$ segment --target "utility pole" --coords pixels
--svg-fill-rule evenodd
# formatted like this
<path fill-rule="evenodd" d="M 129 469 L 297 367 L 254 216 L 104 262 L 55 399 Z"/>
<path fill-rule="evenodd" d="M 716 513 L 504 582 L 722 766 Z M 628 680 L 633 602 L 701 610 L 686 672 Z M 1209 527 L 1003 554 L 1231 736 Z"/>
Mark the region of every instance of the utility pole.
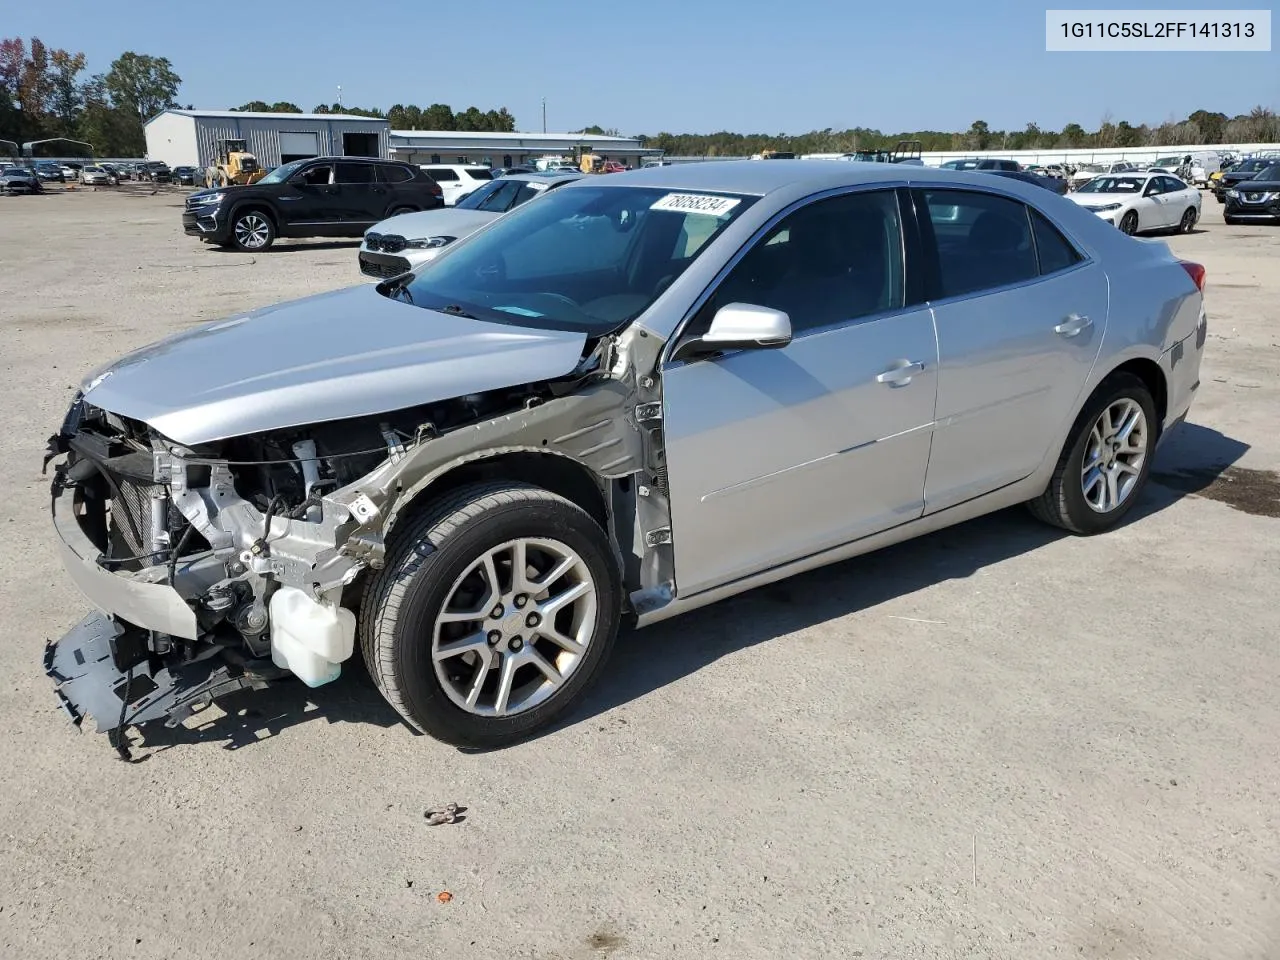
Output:
<path fill-rule="evenodd" d="M 546 97 L 541 97 L 542 115 L 542 131 L 545 135 L 547 131 L 546 112 Z"/>

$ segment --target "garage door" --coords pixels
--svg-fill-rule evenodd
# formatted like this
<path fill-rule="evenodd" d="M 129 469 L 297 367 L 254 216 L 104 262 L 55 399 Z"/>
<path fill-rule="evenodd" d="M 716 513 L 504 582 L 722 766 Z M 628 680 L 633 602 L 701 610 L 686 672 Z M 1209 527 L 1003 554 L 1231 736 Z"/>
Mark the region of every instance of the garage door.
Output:
<path fill-rule="evenodd" d="M 317 133 L 287 132 L 279 133 L 280 141 L 281 162 L 286 163 L 294 160 L 314 157 L 320 155 Z"/>

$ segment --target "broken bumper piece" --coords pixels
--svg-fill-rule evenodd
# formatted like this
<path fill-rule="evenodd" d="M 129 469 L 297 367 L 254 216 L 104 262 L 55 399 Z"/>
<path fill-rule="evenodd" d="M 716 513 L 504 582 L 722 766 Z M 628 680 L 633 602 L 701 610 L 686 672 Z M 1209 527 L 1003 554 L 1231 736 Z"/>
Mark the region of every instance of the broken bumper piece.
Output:
<path fill-rule="evenodd" d="M 266 687 L 270 677 L 222 659 L 214 647 L 205 658 L 170 667 L 154 665 L 153 658 L 145 657 L 145 639 L 137 629 L 94 611 L 58 641 L 47 646 L 44 662 L 46 673 L 55 681 L 55 692 L 70 718 L 78 727 L 88 715 L 94 718 L 99 733 L 162 719 L 173 727 L 215 698 L 240 689 Z"/>

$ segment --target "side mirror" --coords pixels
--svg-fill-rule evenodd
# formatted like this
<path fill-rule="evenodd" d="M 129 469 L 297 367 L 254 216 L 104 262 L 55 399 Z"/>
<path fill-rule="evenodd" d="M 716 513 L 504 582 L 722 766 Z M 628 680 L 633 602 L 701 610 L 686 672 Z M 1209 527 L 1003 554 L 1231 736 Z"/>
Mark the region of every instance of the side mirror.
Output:
<path fill-rule="evenodd" d="M 792 341 L 792 330 L 788 315 L 784 312 L 761 306 L 742 303 L 731 303 L 719 309 L 714 316 L 706 333 L 699 337 L 691 338 L 680 345 L 673 356 L 674 360 L 687 360 L 725 351 L 751 349 L 774 349 L 784 347 Z"/>

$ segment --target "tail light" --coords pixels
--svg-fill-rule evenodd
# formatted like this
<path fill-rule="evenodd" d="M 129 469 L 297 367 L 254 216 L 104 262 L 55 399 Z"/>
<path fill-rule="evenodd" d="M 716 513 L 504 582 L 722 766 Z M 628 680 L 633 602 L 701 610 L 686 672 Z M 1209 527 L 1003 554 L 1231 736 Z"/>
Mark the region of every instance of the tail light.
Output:
<path fill-rule="evenodd" d="M 1180 260 L 1179 262 L 1197 287 L 1199 291 L 1203 293 L 1206 281 L 1206 268 L 1201 264 L 1195 262 Z"/>

